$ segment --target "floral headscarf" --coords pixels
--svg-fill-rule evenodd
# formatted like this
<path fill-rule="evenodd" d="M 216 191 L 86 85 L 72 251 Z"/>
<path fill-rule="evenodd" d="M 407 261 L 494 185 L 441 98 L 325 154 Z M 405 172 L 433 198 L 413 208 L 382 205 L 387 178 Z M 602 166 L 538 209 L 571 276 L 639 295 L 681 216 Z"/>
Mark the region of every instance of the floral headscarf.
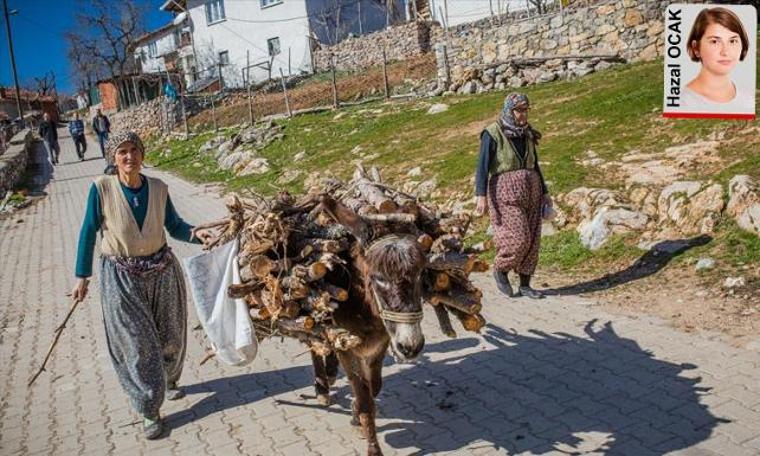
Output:
<path fill-rule="evenodd" d="M 106 152 L 109 163 L 114 163 L 115 154 L 119 146 L 129 141 L 139 148 L 144 156 L 145 148 L 138 134 L 132 131 L 126 131 L 120 133 L 114 134 L 110 136 L 106 144 Z"/>
<path fill-rule="evenodd" d="M 513 92 L 508 95 L 505 99 L 502 112 L 499 118 L 498 123 L 504 135 L 509 138 L 528 136 L 532 138 L 535 143 L 541 138 L 541 133 L 534 129 L 529 123 L 522 126 L 518 126 L 515 121 L 513 110 L 517 108 L 529 107 L 530 103 L 528 97 L 524 94 Z"/>

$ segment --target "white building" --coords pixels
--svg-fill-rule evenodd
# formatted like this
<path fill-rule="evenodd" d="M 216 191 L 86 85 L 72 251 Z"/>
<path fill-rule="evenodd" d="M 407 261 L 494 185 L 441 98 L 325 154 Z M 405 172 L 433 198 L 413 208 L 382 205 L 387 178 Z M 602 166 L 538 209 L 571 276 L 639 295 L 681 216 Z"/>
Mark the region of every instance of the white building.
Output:
<path fill-rule="evenodd" d="M 396 0 L 398 15 L 393 18 L 374 0 L 166 0 L 160 9 L 177 14 L 174 22 L 192 32 L 192 42 L 179 48 L 179 57 L 187 73 L 192 73 L 189 82 L 216 79 L 221 71 L 224 87 L 243 87 L 243 70 L 249 63 L 256 66 L 250 70 L 251 81 L 260 81 L 279 76 L 280 71 L 286 76 L 310 72 L 312 68 L 312 46 L 332 44 L 351 34 L 356 35 L 370 33 L 398 20 L 403 14 L 403 0 Z"/>
<path fill-rule="evenodd" d="M 180 28 L 171 23 L 158 29 L 145 34 L 135 40 L 133 54 L 143 73 L 161 73 L 167 71 L 167 61 L 172 62 L 180 43 Z"/>
<path fill-rule="evenodd" d="M 531 8 L 536 7 L 526 0 L 428 0 L 431 14 L 433 19 L 443 25 L 448 17 L 448 26 L 454 26 L 465 23 L 473 22 L 487 17 L 494 16 L 520 10 L 525 10 L 529 4 Z"/>

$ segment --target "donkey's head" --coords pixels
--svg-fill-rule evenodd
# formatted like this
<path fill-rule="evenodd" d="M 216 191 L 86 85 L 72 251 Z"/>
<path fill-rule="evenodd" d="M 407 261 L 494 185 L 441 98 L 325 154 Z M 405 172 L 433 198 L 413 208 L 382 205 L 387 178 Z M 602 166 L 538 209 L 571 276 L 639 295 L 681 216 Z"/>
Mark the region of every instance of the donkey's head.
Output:
<path fill-rule="evenodd" d="M 404 362 L 415 359 L 423 349 L 425 341 L 421 326 L 422 315 L 421 282 L 421 273 L 425 265 L 425 257 L 419 244 L 414 237 L 401 235 L 389 235 L 371 243 L 365 250 L 365 257 L 367 268 L 365 276 L 365 291 L 371 295 L 375 309 L 382 321 L 390 337 L 390 345 L 395 356 Z"/>
<path fill-rule="evenodd" d="M 361 246 L 358 250 L 360 272 L 363 277 L 364 300 L 382 321 L 391 339 L 391 349 L 396 357 L 404 361 L 411 360 L 417 357 L 424 347 L 424 338 L 421 327 L 422 313 L 421 284 L 421 274 L 426 261 L 422 248 L 413 236 L 401 235 L 389 235 L 376 240 L 371 240 L 371 231 L 366 223 L 359 216 L 342 204 L 324 196 L 320 203 L 337 221 L 351 230 Z"/>

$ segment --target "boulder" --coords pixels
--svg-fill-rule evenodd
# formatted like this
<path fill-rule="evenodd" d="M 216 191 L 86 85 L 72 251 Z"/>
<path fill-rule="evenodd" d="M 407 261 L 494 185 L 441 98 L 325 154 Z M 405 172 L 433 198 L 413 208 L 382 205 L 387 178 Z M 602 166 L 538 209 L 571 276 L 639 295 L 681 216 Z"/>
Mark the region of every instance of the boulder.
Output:
<path fill-rule="evenodd" d="M 698 271 L 711 269 L 713 268 L 715 264 L 715 260 L 711 258 L 707 257 L 703 258 L 700 258 L 696 264 L 696 270 Z"/>
<path fill-rule="evenodd" d="M 215 154 L 215 158 L 219 161 L 224 157 L 231 153 L 235 146 L 233 141 L 226 141 L 219 145 Z"/>
<path fill-rule="evenodd" d="M 302 175 L 301 170 L 297 169 L 289 169 L 284 172 L 276 181 L 277 184 L 290 184 Z"/>
<path fill-rule="evenodd" d="M 719 184 L 706 184 L 696 181 L 679 181 L 671 184 L 663 189 L 658 199 L 658 211 L 660 226 L 671 223 L 683 234 L 687 235 L 712 233 L 725 205 L 723 198 L 723 187 Z"/>
<path fill-rule="evenodd" d="M 591 220 L 586 219 L 578 226 L 577 230 L 580 234 L 580 240 L 583 245 L 591 250 L 597 250 L 606 243 L 608 239 L 612 234 L 643 230 L 649 220 L 647 216 L 642 213 L 622 208 L 600 207 Z"/>
<path fill-rule="evenodd" d="M 449 107 L 447 104 L 441 103 L 437 103 L 433 105 L 428 109 L 427 113 L 432 115 L 440 113 L 447 111 Z"/>
<path fill-rule="evenodd" d="M 407 172 L 407 176 L 412 177 L 418 177 L 422 175 L 422 171 L 421 167 L 418 166 L 411 169 Z"/>
<path fill-rule="evenodd" d="M 293 160 L 294 162 L 298 162 L 304 159 L 306 155 L 306 151 L 301 151 L 294 155 Z"/>
<path fill-rule="evenodd" d="M 229 154 L 221 158 L 219 165 L 221 169 L 226 170 L 231 170 L 235 168 L 242 163 L 246 164 L 253 158 L 253 154 L 248 151 L 237 151 Z"/>
<path fill-rule="evenodd" d="M 240 176 L 246 176 L 254 174 L 262 174 L 270 171 L 269 163 L 268 163 L 267 159 L 259 157 L 260 158 L 254 158 L 237 174 Z"/>
<path fill-rule="evenodd" d="M 437 180 L 434 178 L 427 180 L 420 183 L 416 187 L 416 194 L 421 198 L 429 198 L 433 192 L 437 187 Z"/>
<path fill-rule="evenodd" d="M 751 177 L 746 175 L 737 175 L 732 178 L 729 183 L 729 201 L 726 208 L 726 213 L 735 218 L 736 222 L 742 229 L 756 234 L 760 236 L 760 188 L 757 183 L 753 181 Z"/>

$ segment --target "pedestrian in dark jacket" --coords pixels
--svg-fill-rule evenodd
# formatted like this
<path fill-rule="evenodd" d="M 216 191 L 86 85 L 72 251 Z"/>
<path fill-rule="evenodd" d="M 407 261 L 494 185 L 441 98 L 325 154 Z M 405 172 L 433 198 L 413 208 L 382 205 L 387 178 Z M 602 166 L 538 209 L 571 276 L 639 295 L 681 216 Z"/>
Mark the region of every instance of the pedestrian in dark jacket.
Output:
<path fill-rule="evenodd" d="M 104 174 L 111 174 L 113 170 L 113 163 L 110 163 L 106 154 L 106 144 L 110 131 L 110 120 L 103 114 L 100 109 L 96 109 L 96 115 L 93 119 L 92 123 L 92 127 L 98 138 L 99 143 L 102 155 L 106 159 L 107 165 L 104 171 Z"/>
<path fill-rule="evenodd" d="M 58 160 L 60 152 L 60 148 L 58 142 L 57 126 L 56 122 L 52 121 L 48 113 L 43 113 L 43 119 L 38 128 L 38 133 L 43 140 L 51 161 L 54 165 L 58 164 Z"/>
<path fill-rule="evenodd" d="M 84 129 L 84 122 L 80 118 L 79 114 L 75 112 L 74 119 L 69 122 L 69 131 L 74 142 L 77 154 L 80 160 L 80 161 L 84 160 L 84 154 L 86 151 L 86 141 Z"/>

